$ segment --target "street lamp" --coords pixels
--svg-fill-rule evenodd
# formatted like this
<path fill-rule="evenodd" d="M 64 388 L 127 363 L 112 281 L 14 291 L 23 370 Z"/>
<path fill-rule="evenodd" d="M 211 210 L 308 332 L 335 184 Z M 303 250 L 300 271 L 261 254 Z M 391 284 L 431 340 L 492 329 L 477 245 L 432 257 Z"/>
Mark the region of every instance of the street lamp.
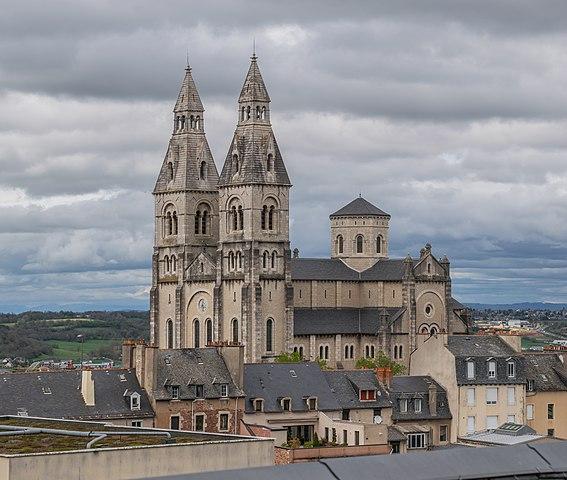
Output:
<path fill-rule="evenodd" d="M 81 360 L 80 367 L 82 370 L 83 366 L 84 346 L 84 335 L 80 334 L 76 336 L 78 337 L 77 338 L 81 343 Z"/>

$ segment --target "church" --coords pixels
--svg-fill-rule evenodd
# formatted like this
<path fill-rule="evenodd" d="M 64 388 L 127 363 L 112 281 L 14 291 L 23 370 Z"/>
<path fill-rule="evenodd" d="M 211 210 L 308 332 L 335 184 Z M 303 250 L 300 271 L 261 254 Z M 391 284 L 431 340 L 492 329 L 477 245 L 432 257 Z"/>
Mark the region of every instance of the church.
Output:
<path fill-rule="evenodd" d="M 194 348 L 223 344 L 243 344 L 245 362 L 268 362 L 281 353 L 295 351 L 307 360 L 325 360 L 330 367 L 353 368 L 359 358 L 373 358 L 382 352 L 406 366 L 410 354 L 424 338 L 439 332 L 462 333 L 467 331 L 466 309 L 451 296 L 450 262 L 446 257 L 436 259 L 428 243 L 415 258 L 392 259 L 388 257 L 390 215 L 360 196 L 330 215 L 330 258 L 301 258 L 298 249 L 291 250 L 289 238 L 290 178 L 272 128 L 270 117 L 270 98 L 259 69 L 257 57 L 253 55 L 238 101 L 236 128 L 220 174 L 217 169 L 205 134 L 204 108 L 188 66 L 173 112 L 173 131 L 153 193 L 155 201 L 155 232 L 150 299 L 150 339 L 152 344 L 163 349 Z"/>

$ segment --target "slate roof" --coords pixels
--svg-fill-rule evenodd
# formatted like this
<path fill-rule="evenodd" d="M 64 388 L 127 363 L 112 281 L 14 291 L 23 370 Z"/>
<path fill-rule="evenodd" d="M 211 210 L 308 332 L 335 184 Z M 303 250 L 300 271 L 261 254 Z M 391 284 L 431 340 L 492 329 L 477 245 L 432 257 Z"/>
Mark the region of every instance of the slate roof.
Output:
<path fill-rule="evenodd" d="M 522 384 L 526 382 L 525 358 L 521 353 L 517 352 L 502 339 L 494 335 L 453 335 L 448 337 L 448 343 L 447 347 L 455 356 L 455 364 L 457 381 L 457 385 L 474 385 L 485 384 L 489 385 L 508 384 Z M 488 363 L 491 359 L 496 362 L 496 378 L 488 378 Z M 475 365 L 475 376 L 471 379 L 467 378 L 467 361 L 473 361 Z M 515 377 L 507 377 L 507 362 L 512 359 L 515 363 Z"/>
<path fill-rule="evenodd" d="M 343 216 L 381 216 L 390 217 L 390 215 L 380 209 L 363 198 L 362 197 L 358 197 L 337 211 L 331 214 L 330 217 Z"/>
<path fill-rule="evenodd" d="M 419 454 L 395 455 L 378 455 L 348 458 L 324 459 L 318 461 L 271 467 L 263 467 L 162 477 L 161 480 L 224 480 L 228 478 L 232 480 L 353 480 L 375 480 L 398 479 L 425 480 L 489 480 L 507 478 L 514 478 L 521 480 L 549 479 L 553 473 L 560 474 L 567 472 L 567 442 L 556 441 L 551 443 L 487 448 L 451 448 Z"/>
<path fill-rule="evenodd" d="M 376 335 L 403 315 L 405 308 L 395 307 L 386 308 L 322 308 L 318 309 L 294 308 L 294 335 L 314 335 L 357 334 Z M 381 315 L 386 314 L 384 325 Z"/>
<path fill-rule="evenodd" d="M 358 272 L 352 269 L 339 259 L 315 258 L 291 258 L 291 272 L 292 280 L 312 280 L 341 281 L 401 281 L 403 277 L 404 269 L 403 259 L 379 259 L 373 266 L 362 272 Z"/>
<path fill-rule="evenodd" d="M 526 377 L 533 382 L 533 391 L 567 391 L 567 369 L 557 354 L 553 353 L 536 354 L 526 353 L 524 356 L 526 363 Z"/>
<path fill-rule="evenodd" d="M 24 413 L 29 416 L 39 417 L 90 420 L 154 417 L 154 413 L 145 391 L 141 388 L 133 371 L 114 369 L 112 370 L 92 370 L 92 376 L 95 387 L 95 406 L 86 406 L 81 391 L 82 371 L 74 370 L 4 374 L 0 376 L 0 415 L 16 415 Z M 140 410 L 131 411 L 129 399 L 123 395 L 127 391 L 140 393 Z"/>
<path fill-rule="evenodd" d="M 193 400 L 197 398 L 196 391 L 196 385 L 203 385 L 203 397 L 198 398 L 213 399 L 221 398 L 221 385 L 228 385 L 228 398 L 244 397 L 244 393 L 234 382 L 222 357 L 215 348 L 187 348 L 185 349 L 160 349 L 156 351 L 157 370 L 155 383 L 154 396 L 156 400 L 170 400 L 172 396 L 172 386 L 179 386 L 179 400 Z"/>
<path fill-rule="evenodd" d="M 370 370 L 336 370 L 334 371 L 324 371 L 324 374 L 331 389 L 341 408 L 342 409 L 375 408 L 384 408 L 392 406 L 387 392 L 377 379 L 374 371 Z M 376 401 L 360 401 L 359 390 L 376 390 Z"/>
<path fill-rule="evenodd" d="M 251 57 L 251 63 L 242 88 L 239 98 L 239 103 L 244 102 L 258 101 L 261 102 L 270 102 L 270 98 L 266 88 L 258 66 L 256 54 Z"/>
<path fill-rule="evenodd" d="M 182 112 L 186 111 L 201 112 L 204 110 L 200 97 L 191 73 L 191 68 L 187 67 L 185 70 L 185 75 L 180 90 L 176 104 L 174 108 L 174 112 Z"/>
<path fill-rule="evenodd" d="M 449 406 L 446 390 L 438 383 L 429 376 L 394 376 L 392 382 L 390 389 L 390 398 L 393 404 L 392 419 L 398 421 L 405 421 L 447 419 L 451 419 L 452 415 Z M 429 385 L 435 385 L 437 392 L 437 412 L 434 416 L 430 411 L 429 402 Z M 408 406 L 406 414 L 401 412 L 399 402 L 403 398 L 408 399 Z M 415 412 L 415 398 L 421 398 L 421 412 Z"/>

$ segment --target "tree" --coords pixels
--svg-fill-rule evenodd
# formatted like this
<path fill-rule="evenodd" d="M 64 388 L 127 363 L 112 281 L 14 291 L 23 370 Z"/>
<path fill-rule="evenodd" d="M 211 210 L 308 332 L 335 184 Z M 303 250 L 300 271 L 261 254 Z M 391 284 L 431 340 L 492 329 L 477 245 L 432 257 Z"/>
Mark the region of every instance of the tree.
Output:
<path fill-rule="evenodd" d="M 405 366 L 394 361 L 382 352 L 379 350 L 377 358 L 361 358 L 357 360 L 356 365 L 356 369 L 366 369 L 387 368 L 391 368 L 393 375 L 402 375 L 407 371 Z"/>
<path fill-rule="evenodd" d="M 299 352 L 295 351 L 290 353 L 284 352 L 280 353 L 275 359 L 276 363 L 299 363 L 303 361 L 303 360 Z"/>

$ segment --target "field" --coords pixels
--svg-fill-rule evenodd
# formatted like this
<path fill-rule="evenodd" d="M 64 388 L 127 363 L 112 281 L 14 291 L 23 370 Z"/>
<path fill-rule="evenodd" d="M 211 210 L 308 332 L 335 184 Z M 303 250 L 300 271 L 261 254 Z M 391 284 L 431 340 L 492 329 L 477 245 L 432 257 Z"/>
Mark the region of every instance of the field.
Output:
<path fill-rule="evenodd" d="M 112 349 L 113 345 L 120 344 L 121 339 L 93 339 L 91 340 L 86 340 L 82 346 L 80 342 L 76 341 L 46 340 L 46 342 L 52 349 L 52 354 L 49 355 L 43 354 L 34 359 L 35 360 L 55 359 L 60 360 L 66 360 L 81 361 L 81 348 L 83 348 L 83 356 L 84 360 L 93 358 L 103 349 L 108 350 Z"/>

